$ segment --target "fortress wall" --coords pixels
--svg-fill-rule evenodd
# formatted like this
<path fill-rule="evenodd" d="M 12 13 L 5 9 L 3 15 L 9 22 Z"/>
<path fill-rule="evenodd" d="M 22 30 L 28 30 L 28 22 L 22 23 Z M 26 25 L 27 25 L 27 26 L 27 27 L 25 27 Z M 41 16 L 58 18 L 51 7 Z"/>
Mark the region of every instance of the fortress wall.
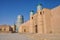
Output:
<path fill-rule="evenodd" d="M 32 18 L 33 22 L 33 27 L 34 33 L 36 33 L 36 29 L 37 23 L 37 13 L 33 15 L 33 20 Z M 37 30 L 38 32 L 38 27 Z"/>
<path fill-rule="evenodd" d="M 48 34 L 52 33 L 51 22 L 51 11 L 50 10 L 45 8 L 44 10 L 43 8 L 43 19 L 44 27 L 43 25 L 44 29 L 44 33 L 46 34 Z"/>
<path fill-rule="evenodd" d="M 37 14 L 38 16 L 37 17 L 37 21 L 38 29 L 38 33 L 41 34 L 43 33 L 43 23 L 42 18 L 42 14 L 41 10 L 38 10 Z"/>
<path fill-rule="evenodd" d="M 53 31 L 54 34 L 59 34 L 60 32 L 60 6 L 57 7 L 52 9 L 51 11 L 52 15 L 51 24 Z"/>
<path fill-rule="evenodd" d="M 60 6 L 58 7 L 57 7 L 53 9 L 49 9 L 45 8 L 42 10 L 38 10 L 36 14 L 32 15 L 30 15 L 30 20 L 21 25 L 19 31 L 24 33 L 32 33 L 45 34 L 56 34 L 60 33 Z M 24 31 L 24 29 L 26 29 L 25 32 Z"/>
<path fill-rule="evenodd" d="M 30 22 L 28 20 L 27 22 L 21 25 L 18 31 L 21 33 L 29 33 Z"/>

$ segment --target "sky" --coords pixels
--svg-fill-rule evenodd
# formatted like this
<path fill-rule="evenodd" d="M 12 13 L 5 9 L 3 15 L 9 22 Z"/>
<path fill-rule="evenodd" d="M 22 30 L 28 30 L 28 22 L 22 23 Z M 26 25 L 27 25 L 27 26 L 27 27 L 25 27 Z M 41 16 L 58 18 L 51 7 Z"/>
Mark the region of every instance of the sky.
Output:
<path fill-rule="evenodd" d="M 0 0 L 0 25 L 7 24 L 7 25 L 11 25 L 16 24 L 17 16 L 19 15 L 23 15 L 24 17 L 24 21 L 30 20 L 29 19 L 30 11 L 33 10 L 35 11 L 33 12 L 36 12 L 37 6 L 38 4 L 42 4 L 43 8 L 47 8 L 51 9 L 58 6 L 59 4 L 60 6 L 60 0 Z"/>

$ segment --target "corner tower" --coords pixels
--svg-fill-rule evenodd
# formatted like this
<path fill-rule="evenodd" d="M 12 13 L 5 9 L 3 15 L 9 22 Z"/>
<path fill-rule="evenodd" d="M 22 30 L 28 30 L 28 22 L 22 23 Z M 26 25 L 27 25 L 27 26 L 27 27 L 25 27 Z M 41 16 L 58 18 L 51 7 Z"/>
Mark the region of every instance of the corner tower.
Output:
<path fill-rule="evenodd" d="M 42 8 L 43 10 L 42 4 L 39 4 L 37 7 L 37 19 L 38 31 L 39 34 L 42 34 L 44 29 L 43 28 L 43 19 Z"/>
<path fill-rule="evenodd" d="M 34 22 L 33 18 L 34 12 L 33 10 L 31 11 L 30 12 L 30 31 L 29 29 L 30 33 L 34 33 L 34 27 L 33 29 L 34 25 L 33 20 Z"/>

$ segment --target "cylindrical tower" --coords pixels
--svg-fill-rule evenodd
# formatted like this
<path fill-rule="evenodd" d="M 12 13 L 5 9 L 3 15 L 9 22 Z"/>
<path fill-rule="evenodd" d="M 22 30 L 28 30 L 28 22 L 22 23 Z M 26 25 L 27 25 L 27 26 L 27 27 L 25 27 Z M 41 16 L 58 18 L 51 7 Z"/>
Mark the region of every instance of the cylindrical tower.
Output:
<path fill-rule="evenodd" d="M 43 33 L 43 19 L 42 8 L 43 10 L 42 4 L 39 4 L 37 7 L 37 15 L 38 13 L 37 17 L 37 21 L 38 29 L 38 33 L 41 34 Z"/>
<path fill-rule="evenodd" d="M 30 30 L 29 28 L 30 33 L 34 33 L 34 32 L 33 29 L 34 31 L 33 27 L 34 23 L 33 25 L 33 19 L 34 11 L 32 11 L 34 10 L 30 11 Z"/>
<path fill-rule="evenodd" d="M 16 30 L 17 32 L 18 30 L 18 29 L 20 26 L 24 21 L 24 19 L 22 15 L 18 15 L 17 18 L 16 27 L 17 25 Z"/>

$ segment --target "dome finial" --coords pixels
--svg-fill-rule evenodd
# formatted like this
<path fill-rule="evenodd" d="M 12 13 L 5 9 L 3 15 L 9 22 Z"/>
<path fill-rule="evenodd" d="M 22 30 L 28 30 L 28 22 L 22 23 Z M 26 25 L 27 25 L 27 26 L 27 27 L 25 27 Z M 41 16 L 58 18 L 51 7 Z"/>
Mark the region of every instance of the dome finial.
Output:
<path fill-rule="evenodd" d="M 38 4 L 37 9 L 38 10 L 42 10 L 43 8 L 42 9 L 42 4 Z"/>
<path fill-rule="evenodd" d="M 18 15 L 17 18 L 21 18 L 22 16 L 23 15 Z"/>
<path fill-rule="evenodd" d="M 34 13 L 34 11 L 32 9 L 30 12 L 31 17 Z"/>

